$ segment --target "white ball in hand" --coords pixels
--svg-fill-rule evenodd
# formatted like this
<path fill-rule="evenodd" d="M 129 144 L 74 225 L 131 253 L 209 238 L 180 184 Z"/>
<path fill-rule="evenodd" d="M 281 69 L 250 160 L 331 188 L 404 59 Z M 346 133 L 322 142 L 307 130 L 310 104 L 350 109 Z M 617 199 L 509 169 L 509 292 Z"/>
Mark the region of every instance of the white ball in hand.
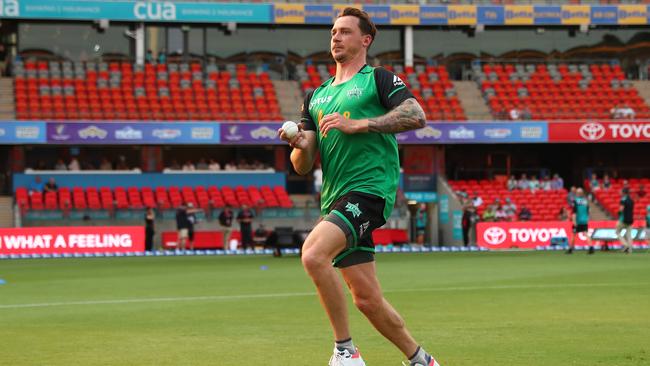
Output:
<path fill-rule="evenodd" d="M 296 136 L 299 131 L 298 125 L 295 122 L 291 121 L 287 121 L 282 125 L 282 129 L 287 137 L 290 138 L 294 138 L 292 137 Z"/>

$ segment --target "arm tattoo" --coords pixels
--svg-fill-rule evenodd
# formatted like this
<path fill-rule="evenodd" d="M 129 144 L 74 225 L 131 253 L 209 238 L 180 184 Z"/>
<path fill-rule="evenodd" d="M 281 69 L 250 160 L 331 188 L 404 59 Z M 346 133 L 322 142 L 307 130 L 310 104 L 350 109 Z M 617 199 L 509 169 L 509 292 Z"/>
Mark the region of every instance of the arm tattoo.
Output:
<path fill-rule="evenodd" d="M 426 117 L 424 111 L 415 98 L 408 98 L 399 105 L 385 115 L 369 119 L 368 132 L 391 133 L 397 133 L 421 128 L 425 126 L 426 122 Z"/>

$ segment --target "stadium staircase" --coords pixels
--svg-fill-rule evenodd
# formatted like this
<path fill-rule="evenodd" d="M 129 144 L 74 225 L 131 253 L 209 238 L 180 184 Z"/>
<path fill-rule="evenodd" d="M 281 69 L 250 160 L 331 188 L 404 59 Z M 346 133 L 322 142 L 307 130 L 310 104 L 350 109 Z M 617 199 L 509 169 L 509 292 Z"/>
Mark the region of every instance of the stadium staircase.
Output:
<path fill-rule="evenodd" d="M 632 85 L 635 87 L 638 92 L 639 96 L 644 100 L 646 104 L 650 105 L 650 81 L 646 80 L 641 80 L 639 81 L 632 81 Z"/>
<path fill-rule="evenodd" d="M 14 97 L 13 78 L 0 78 L 0 120 L 11 120 L 15 119 L 15 108 Z"/>
<path fill-rule="evenodd" d="M 457 92 L 460 103 L 464 110 L 468 120 L 491 120 L 492 118 L 489 108 L 486 104 L 480 90 L 477 86 L 475 82 L 469 81 L 454 81 L 453 83 L 454 87 Z"/>
<path fill-rule="evenodd" d="M 272 80 L 273 84 L 277 94 L 280 111 L 285 120 L 292 120 L 298 122 L 300 118 L 301 103 L 303 102 L 303 99 L 298 82 L 294 81 Z"/>
<path fill-rule="evenodd" d="M 611 220 L 614 218 L 608 214 L 601 206 L 594 202 L 590 202 L 589 204 L 590 216 L 591 220 L 596 221 L 604 221 Z"/>
<path fill-rule="evenodd" d="M 0 196 L 0 228 L 14 227 L 13 197 L 9 196 Z"/>

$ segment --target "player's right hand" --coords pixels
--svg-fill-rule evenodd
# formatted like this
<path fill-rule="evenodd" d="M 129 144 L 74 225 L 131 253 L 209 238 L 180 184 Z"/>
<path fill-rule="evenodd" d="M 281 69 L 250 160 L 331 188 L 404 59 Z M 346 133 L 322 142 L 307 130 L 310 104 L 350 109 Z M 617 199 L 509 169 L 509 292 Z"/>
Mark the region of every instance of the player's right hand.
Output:
<path fill-rule="evenodd" d="M 292 147 L 298 149 L 306 149 L 308 146 L 308 142 L 303 133 L 303 123 L 298 123 L 298 132 L 294 137 L 290 138 L 285 134 L 282 128 L 278 128 L 278 134 L 281 140 L 285 141 Z"/>

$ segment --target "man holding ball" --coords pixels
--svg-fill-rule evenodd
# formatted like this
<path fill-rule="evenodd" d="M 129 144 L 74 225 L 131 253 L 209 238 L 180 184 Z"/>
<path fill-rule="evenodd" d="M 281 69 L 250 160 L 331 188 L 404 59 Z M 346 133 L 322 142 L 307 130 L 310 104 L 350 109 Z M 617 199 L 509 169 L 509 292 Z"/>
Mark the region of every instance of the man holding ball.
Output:
<path fill-rule="evenodd" d="M 385 223 L 393 208 L 400 172 L 396 133 L 425 127 L 426 117 L 421 107 L 400 78 L 383 68 L 373 68 L 366 64 L 367 51 L 376 36 L 376 29 L 366 12 L 353 8 L 346 8 L 337 18 L 331 30 L 331 52 L 337 66 L 336 75 L 306 96 L 302 112 L 302 129 L 287 121 L 279 131 L 280 137 L 292 146 L 291 161 L 297 173 L 304 175 L 312 170 L 318 151 L 321 157 L 323 176 L 321 211 L 323 218 L 310 233 L 303 246 L 302 264 L 314 283 L 333 330 L 336 345 L 329 366 L 361 366 L 365 364 L 353 342 L 349 328 L 348 315 L 344 290 L 334 267 L 339 269 L 351 292 L 355 305 L 381 334 L 397 346 L 409 360 L 403 364 L 410 366 L 440 366 L 410 335 L 402 318 L 383 296 L 376 274 L 372 231 Z"/>

